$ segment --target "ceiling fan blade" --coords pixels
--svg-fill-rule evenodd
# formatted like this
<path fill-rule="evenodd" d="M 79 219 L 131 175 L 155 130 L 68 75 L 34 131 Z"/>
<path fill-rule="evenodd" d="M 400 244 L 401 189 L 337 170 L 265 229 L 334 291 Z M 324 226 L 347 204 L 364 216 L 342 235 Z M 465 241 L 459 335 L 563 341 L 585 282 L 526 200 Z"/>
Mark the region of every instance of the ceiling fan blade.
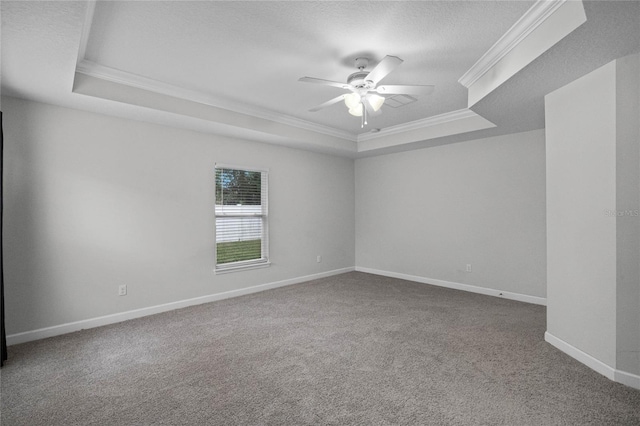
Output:
<path fill-rule="evenodd" d="M 396 94 L 419 95 L 426 95 L 430 94 L 434 91 L 435 85 L 382 85 L 373 90 L 380 94 Z"/>
<path fill-rule="evenodd" d="M 349 84 L 321 79 L 309 77 L 303 77 L 298 80 L 299 81 L 303 82 L 312 83 L 326 85 L 330 86 L 337 87 L 347 90 L 352 90 L 352 88 Z"/>
<path fill-rule="evenodd" d="M 404 61 L 398 57 L 392 56 L 385 56 L 367 76 L 366 79 L 367 81 L 371 81 L 376 84 L 391 72 Z"/>
<path fill-rule="evenodd" d="M 346 95 L 341 95 L 337 97 L 330 100 L 311 109 L 309 109 L 309 112 L 316 112 L 324 108 L 344 100 Z"/>

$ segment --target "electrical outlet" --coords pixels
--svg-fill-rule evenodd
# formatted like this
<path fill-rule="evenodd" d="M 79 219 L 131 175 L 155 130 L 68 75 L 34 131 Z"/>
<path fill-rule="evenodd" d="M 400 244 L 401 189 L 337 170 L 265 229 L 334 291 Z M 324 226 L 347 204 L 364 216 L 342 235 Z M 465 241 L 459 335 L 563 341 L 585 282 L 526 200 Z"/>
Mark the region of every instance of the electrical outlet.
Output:
<path fill-rule="evenodd" d="M 472 272 L 472 266 L 471 264 L 467 264 L 466 267 L 466 272 Z"/>
<path fill-rule="evenodd" d="M 319 255 L 317 257 L 317 263 L 321 263 L 322 261 L 322 257 L 323 256 Z"/>
<path fill-rule="evenodd" d="M 127 295 L 127 286 L 125 285 L 120 285 L 118 288 L 118 295 L 121 296 Z"/>

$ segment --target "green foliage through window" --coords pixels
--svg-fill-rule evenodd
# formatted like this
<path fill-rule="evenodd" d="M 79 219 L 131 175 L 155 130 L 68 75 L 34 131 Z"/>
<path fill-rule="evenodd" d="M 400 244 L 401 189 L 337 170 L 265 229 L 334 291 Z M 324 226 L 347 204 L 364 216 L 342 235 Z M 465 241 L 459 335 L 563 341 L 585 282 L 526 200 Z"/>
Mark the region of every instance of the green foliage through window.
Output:
<path fill-rule="evenodd" d="M 261 205 L 261 172 L 232 169 L 216 169 L 216 204 L 227 205 Z"/>

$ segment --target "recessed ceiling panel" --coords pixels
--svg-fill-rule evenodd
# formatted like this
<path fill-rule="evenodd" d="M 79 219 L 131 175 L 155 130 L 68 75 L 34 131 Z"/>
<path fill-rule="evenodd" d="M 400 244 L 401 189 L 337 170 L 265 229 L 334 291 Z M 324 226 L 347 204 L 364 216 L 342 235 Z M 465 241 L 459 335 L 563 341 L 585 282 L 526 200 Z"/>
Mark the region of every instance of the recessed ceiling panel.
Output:
<path fill-rule="evenodd" d="M 528 10 L 533 1 L 377 2 L 199 2 L 178 1 L 174 2 L 97 2 L 84 58 L 98 64 L 211 96 L 222 106 L 226 104 L 242 105 L 308 121 L 356 134 L 369 130 L 360 128 L 360 119 L 349 115 L 342 102 L 312 114 L 309 109 L 343 93 L 342 89 L 297 82 L 300 77 L 307 76 L 344 82 L 355 69 L 353 62 L 358 55 L 370 58 L 370 69 L 387 54 L 401 57 L 405 61 L 383 80 L 383 84 L 436 84 L 435 92 L 401 108 L 382 107 L 382 114 L 374 118 L 376 128 L 388 127 L 465 108 L 467 103 L 466 89 L 457 82 L 458 78 Z"/>

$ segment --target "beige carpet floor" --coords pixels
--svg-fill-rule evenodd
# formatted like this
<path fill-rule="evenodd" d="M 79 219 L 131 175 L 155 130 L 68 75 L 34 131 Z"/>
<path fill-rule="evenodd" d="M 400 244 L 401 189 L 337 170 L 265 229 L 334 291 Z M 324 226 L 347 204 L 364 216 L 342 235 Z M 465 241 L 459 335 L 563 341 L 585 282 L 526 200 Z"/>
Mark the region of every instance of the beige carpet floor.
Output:
<path fill-rule="evenodd" d="M 544 342 L 545 307 L 355 272 L 232 299 L 193 307 L 10 347 L 8 362 L 1 371 L 1 425 L 505 425 L 640 425 L 640 392 L 606 379 Z"/>

